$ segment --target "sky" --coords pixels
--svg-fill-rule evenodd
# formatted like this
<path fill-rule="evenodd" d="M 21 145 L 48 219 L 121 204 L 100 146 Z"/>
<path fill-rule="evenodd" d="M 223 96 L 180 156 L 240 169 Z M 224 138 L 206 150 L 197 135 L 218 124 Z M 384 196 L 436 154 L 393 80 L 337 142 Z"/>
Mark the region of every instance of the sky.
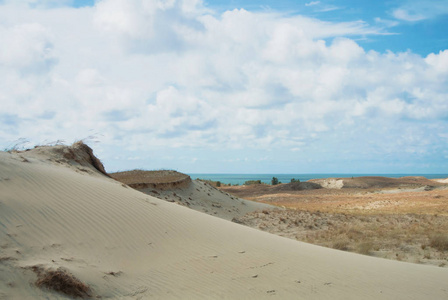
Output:
<path fill-rule="evenodd" d="M 109 172 L 133 169 L 170 169 L 191 173 L 448 173 L 448 0 L 401 0 L 379 1 L 329 0 L 226 1 L 175 0 L 0 0 L 0 150 L 84 140 L 102 161 Z"/>

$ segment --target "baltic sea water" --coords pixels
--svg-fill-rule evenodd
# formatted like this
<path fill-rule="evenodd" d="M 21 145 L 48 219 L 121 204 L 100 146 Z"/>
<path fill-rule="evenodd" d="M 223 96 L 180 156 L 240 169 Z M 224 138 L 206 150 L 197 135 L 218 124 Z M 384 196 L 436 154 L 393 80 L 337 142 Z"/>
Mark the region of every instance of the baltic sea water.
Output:
<path fill-rule="evenodd" d="M 312 179 L 329 178 L 346 178 L 366 176 L 380 176 L 393 178 L 397 178 L 407 176 L 422 176 L 428 179 L 444 178 L 448 178 L 448 174 L 335 174 L 271 174 L 205 174 L 194 173 L 188 174 L 193 179 L 202 179 L 206 180 L 219 181 L 224 184 L 241 185 L 250 180 L 261 180 L 262 183 L 270 184 L 273 177 L 276 177 L 281 183 L 289 183 L 292 178 L 298 179 L 302 182 Z"/>

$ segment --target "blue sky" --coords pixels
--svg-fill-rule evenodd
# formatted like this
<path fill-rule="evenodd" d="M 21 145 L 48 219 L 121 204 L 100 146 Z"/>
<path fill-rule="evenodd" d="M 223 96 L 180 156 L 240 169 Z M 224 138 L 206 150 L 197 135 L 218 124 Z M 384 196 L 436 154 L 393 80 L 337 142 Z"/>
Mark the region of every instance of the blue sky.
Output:
<path fill-rule="evenodd" d="M 191 173 L 448 173 L 448 1 L 397 0 L 393 1 L 292 1 L 108 0 L 0 0 L 0 43 L 8 46 L 0 48 L 0 147 L 9 148 L 21 138 L 28 140 L 28 147 L 62 140 L 68 143 L 85 138 L 110 171 L 138 168 L 149 169 L 173 169 Z"/>

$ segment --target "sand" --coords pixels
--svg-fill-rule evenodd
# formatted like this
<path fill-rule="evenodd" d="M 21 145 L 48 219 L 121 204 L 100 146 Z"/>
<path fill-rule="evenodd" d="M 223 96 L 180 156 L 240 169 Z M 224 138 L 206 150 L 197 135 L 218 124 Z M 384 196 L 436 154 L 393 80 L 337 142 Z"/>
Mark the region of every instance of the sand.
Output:
<path fill-rule="evenodd" d="M 393 188 L 401 188 L 405 187 L 408 188 L 425 186 L 435 188 L 433 187 L 441 186 L 448 181 L 438 180 L 432 180 L 419 176 L 408 176 L 397 178 L 393 178 L 377 176 L 360 176 L 362 177 L 342 178 L 333 178 L 313 179 L 308 181 L 320 185 L 324 188 L 331 189 L 347 189 L 351 188 L 360 189 L 370 189 L 374 188 L 378 189 Z"/>
<path fill-rule="evenodd" d="M 204 213 L 228 220 L 232 220 L 243 216 L 252 212 L 266 210 L 279 210 L 280 208 L 275 206 L 243 199 L 229 194 L 218 189 L 205 181 L 199 180 L 191 180 L 190 176 L 174 171 L 150 171 L 135 170 L 109 174 L 113 178 L 148 195 L 170 202 L 173 202 Z"/>
<path fill-rule="evenodd" d="M 446 179 L 433 179 L 433 181 L 441 183 L 448 183 L 448 178 L 444 178 Z"/>
<path fill-rule="evenodd" d="M 43 148 L 22 153 L 0 153 L 0 299 L 65 298 L 63 294 L 35 285 L 38 278 L 35 270 L 65 270 L 89 287 L 91 297 L 130 299 L 274 299 L 448 299 L 448 269 L 386 260 L 329 249 L 284 238 L 246 227 L 143 194 L 107 177 L 84 161 L 63 154 L 63 149 Z M 77 147 L 74 152 L 84 158 L 83 149 Z"/>

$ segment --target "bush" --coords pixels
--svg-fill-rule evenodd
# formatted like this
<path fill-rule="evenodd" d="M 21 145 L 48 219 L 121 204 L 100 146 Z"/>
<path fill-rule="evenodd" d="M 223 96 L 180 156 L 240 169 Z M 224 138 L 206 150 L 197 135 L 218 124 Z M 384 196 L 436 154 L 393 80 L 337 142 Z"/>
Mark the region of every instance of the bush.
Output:
<path fill-rule="evenodd" d="M 292 183 L 299 182 L 301 181 L 298 179 L 292 178 L 290 182 Z"/>
<path fill-rule="evenodd" d="M 448 251 L 448 235 L 438 234 L 437 234 L 430 239 L 430 246 L 440 251 Z"/>
<path fill-rule="evenodd" d="M 358 247 L 358 253 L 366 255 L 370 255 L 373 247 L 373 244 L 370 242 L 362 242 Z"/>
<path fill-rule="evenodd" d="M 217 181 L 216 184 L 217 187 L 221 187 L 221 182 L 219 181 Z"/>
<path fill-rule="evenodd" d="M 246 181 L 244 184 L 244 185 L 248 185 L 261 184 L 261 180 L 248 180 L 250 181 Z"/>
<path fill-rule="evenodd" d="M 271 181 L 272 186 L 273 185 L 275 185 L 279 184 L 278 178 L 274 177 L 273 177 Z"/>
<path fill-rule="evenodd" d="M 350 249 L 348 248 L 349 242 L 346 240 L 339 240 L 334 242 L 332 248 L 345 251 L 347 251 Z"/>

